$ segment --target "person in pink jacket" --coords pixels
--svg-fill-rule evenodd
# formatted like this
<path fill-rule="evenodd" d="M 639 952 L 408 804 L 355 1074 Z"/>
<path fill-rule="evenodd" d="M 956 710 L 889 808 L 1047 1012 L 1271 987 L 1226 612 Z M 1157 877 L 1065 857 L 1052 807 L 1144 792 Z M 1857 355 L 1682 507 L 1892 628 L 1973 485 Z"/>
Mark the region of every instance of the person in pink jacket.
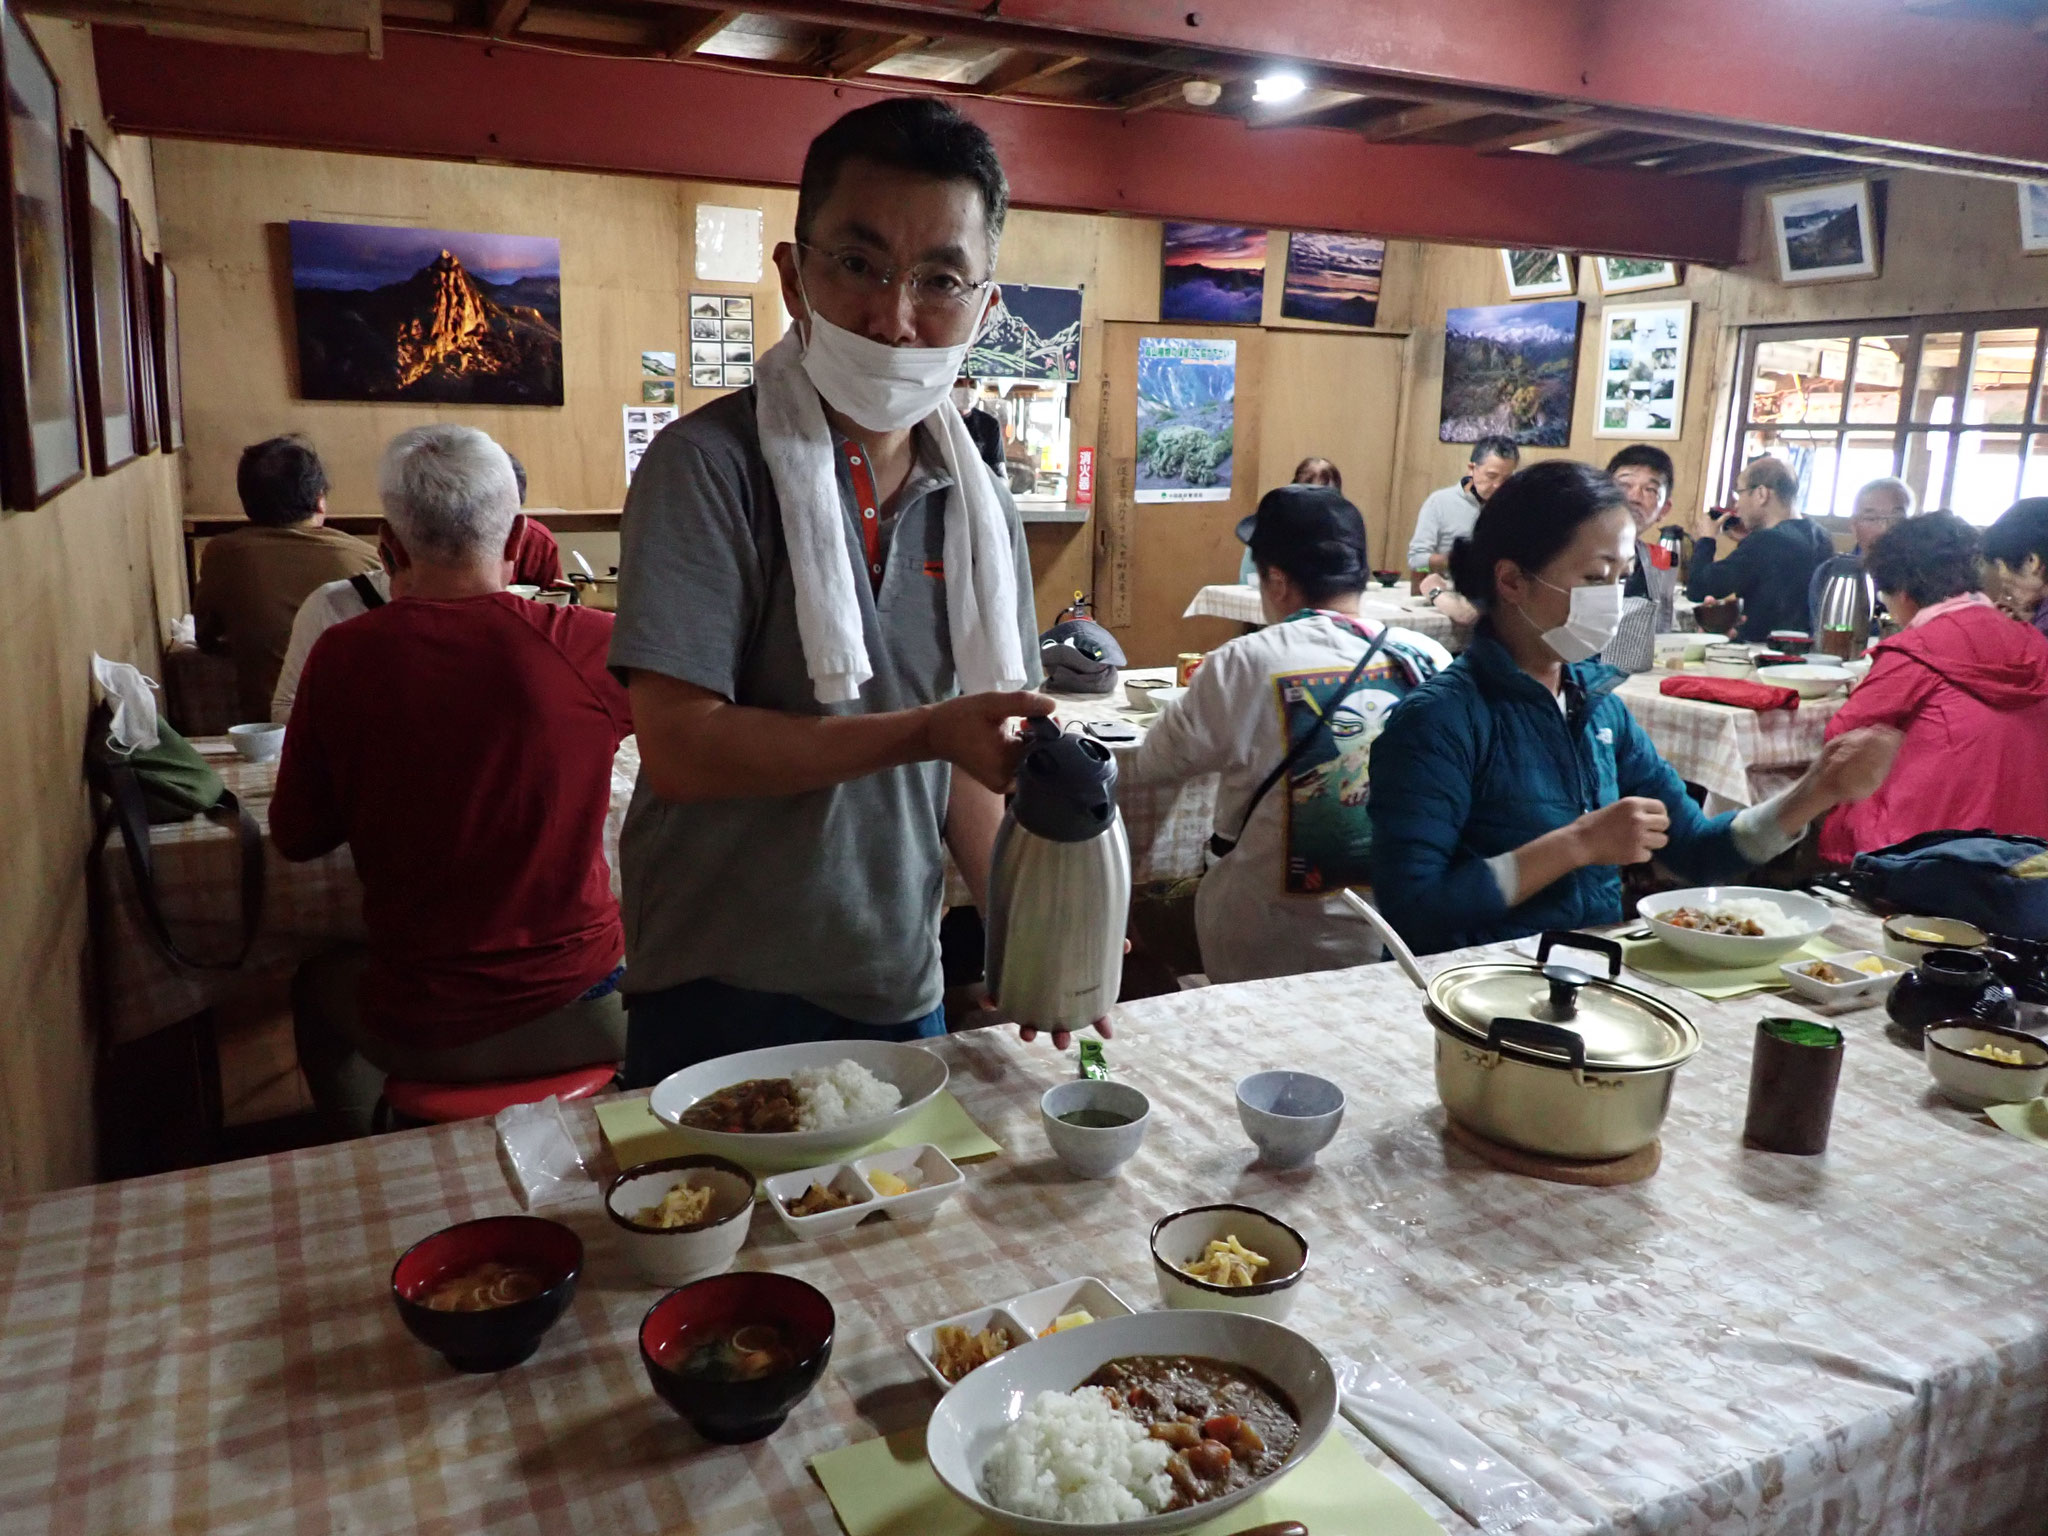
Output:
<path fill-rule="evenodd" d="M 1951 828 L 2048 837 L 2048 637 L 1997 609 L 1979 588 L 1980 534 L 1953 513 L 1939 512 L 1906 521 L 1878 541 L 1866 555 L 1867 566 L 1901 632 L 1873 648 L 1873 667 L 1826 729 L 1829 738 L 1862 726 L 1887 725 L 1905 733 L 1896 762 L 1884 785 L 1867 800 L 1835 809 L 1822 824 L 1820 854 L 1836 864 L 1928 831 Z"/>

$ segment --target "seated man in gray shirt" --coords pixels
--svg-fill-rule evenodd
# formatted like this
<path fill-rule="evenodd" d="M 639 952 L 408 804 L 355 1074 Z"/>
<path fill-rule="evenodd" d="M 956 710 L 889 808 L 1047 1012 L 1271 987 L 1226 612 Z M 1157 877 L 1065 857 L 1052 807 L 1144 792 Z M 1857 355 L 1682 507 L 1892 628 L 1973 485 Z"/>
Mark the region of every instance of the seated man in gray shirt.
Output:
<path fill-rule="evenodd" d="M 794 241 L 774 253 L 796 334 L 782 343 L 801 364 L 763 359 L 756 383 L 684 418 L 656 437 L 637 471 L 624 509 L 619 612 L 609 661 L 630 686 L 643 764 L 621 840 L 629 1018 L 626 1082 L 645 1086 L 684 1066 L 742 1049 L 827 1038 L 904 1039 L 943 1033 L 938 931 L 948 847 L 978 902 L 983 897 L 1002 800 L 1021 753 L 1010 720 L 1052 712 L 1052 700 L 1025 690 L 1041 678 L 1028 558 L 1016 511 L 1001 487 L 958 482 L 985 470 L 947 444 L 948 393 L 997 291 L 992 277 L 1008 186 L 986 133 L 946 102 L 904 97 L 850 112 L 812 142 L 803 169 Z M 958 539 L 979 514 L 1014 582 L 1014 610 L 961 630 L 968 585 L 987 591 L 982 570 L 952 571 Z M 819 667 L 816 593 L 837 580 L 859 611 L 843 618 L 872 676 Z M 814 479 L 794 481 L 779 423 L 792 389 L 825 429 Z M 777 484 L 836 485 L 838 536 L 806 541 Z M 1008 691 L 961 692 L 990 646 L 1017 662 Z"/>
<path fill-rule="evenodd" d="M 1456 484 L 1432 492 L 1422 504 L 1408 550 L 1408 567 L 1411 573 L 1447 573 L 1449 552 L 1457 538 L 1470 536 L 1485 502 L 1519 468 L 1519 448 L 1511 437 L 1483 436 L 1472 447 L 1466 475 Z"/>

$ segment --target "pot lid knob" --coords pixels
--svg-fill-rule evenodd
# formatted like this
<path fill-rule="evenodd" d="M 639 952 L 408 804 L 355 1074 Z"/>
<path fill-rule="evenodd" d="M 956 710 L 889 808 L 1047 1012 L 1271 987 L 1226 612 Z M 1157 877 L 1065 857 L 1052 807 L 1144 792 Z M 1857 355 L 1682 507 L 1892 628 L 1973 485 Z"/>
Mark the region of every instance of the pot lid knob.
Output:
<path fill-rule="evenodd" d="M 1549 984 L 1548 1017 L 1553 1020 L 1570 1020 L 1578 1015 L 1578 993 L 1593 980 L 1588 973 L 1564 964 L 1552 963 L 1542 966 L 1541 974 Z"/>

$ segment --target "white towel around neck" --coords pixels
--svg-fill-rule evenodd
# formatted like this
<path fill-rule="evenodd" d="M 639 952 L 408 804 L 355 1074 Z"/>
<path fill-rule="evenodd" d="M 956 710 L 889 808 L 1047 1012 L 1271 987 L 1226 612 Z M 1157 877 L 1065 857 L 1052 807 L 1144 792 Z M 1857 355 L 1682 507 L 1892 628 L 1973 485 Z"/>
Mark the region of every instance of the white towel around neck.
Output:
<path fill-rule="evenodd" d="M 780 506 L 807 671 L 821 703 L 851 702 L 874 673 L 864 640 L 856 561 L 850 558 L 835 461 L 836 450 L 817 390 L 802 367 L 802 345 L 794 328 L 756 361 L 757 421 L 762 450 Z M 956 675 L 962 693 L 1019 690 L 1026 682 L 1018 609 L 1014 546 L 998 493 L 958 410 L 947 400 L 920 424 L 931 429 L 953 483 L 946 508 L 943 549 L 947 610 Z"/>

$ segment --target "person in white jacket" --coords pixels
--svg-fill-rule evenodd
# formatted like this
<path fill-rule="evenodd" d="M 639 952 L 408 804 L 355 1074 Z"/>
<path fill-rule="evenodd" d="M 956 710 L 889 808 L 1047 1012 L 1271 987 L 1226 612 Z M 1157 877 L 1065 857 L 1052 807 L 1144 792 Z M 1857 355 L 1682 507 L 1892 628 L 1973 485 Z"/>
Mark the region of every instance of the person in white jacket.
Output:
<path fill-rule="evenodd" d="M 1210 652 L 1183 697 L 1166 709 L 1124 771 L 1131 783 L 1172 782 L 1215 772 L 1222 777 L 1209 866 L 1196 897 L 1197 936 L 1211 981 L 1239 981 L 1370 963 L 1380 957 L 1378 940 L 1340 894 L 1369 880 L 1368 768 L 1370 744 L 1392 705 L 1452 661 L 1436 640 L 1361 617 L 1359 600 L 1371 576 L 1364 522 L 1355 506 L 1330 487 L 1291 485 L 1272 490 L 1238 529 L 1255 562 L 1267 626 Z"/>

